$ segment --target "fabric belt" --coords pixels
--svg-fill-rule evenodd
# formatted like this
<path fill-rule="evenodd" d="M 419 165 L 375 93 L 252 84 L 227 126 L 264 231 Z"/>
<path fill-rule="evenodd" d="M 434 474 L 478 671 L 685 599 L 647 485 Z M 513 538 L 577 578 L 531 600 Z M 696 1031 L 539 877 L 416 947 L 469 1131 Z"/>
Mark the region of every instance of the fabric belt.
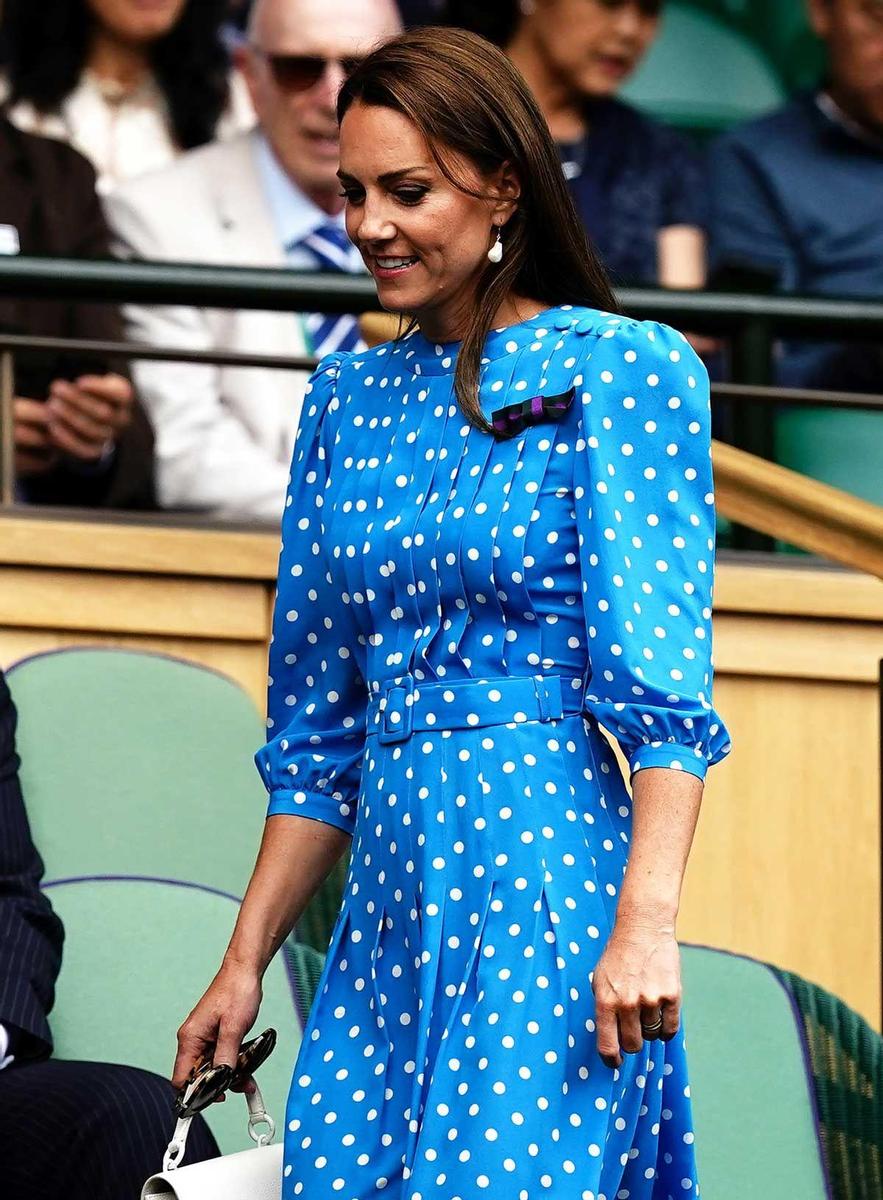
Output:
<path fill-rule="evenodd" d="M 583 711 L 583 678 L 552 675 L 459 680 L 448 682 L 422 682 L 408 675 L 383 684 L 369 702 L 367 714 L 367 735 L 376 734 L 383 744 L 406 741 L 414 732 L 476 728 L 501 724 L 556 720 L 565 716 L 578 715 Z"/>

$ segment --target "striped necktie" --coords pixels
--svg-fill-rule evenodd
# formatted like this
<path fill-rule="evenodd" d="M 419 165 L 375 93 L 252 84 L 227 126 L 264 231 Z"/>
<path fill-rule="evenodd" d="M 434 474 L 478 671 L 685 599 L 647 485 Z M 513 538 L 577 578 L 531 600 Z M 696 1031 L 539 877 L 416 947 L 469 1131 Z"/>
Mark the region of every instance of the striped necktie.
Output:
<path fill-rule="evenodd" d="M 354 250 L 343 229 L 335 223 L 328 222 L 291 246 L 308 251 L 314 257 L 319 270 L 352 273 L 359 268 L 354 264 Z M 312 344 L 313 351 L 319 358 L 331 352 L 352 350 L 361 344 L 360 332 L 357 318 L 350 314 L 336 314 L 308 313 L 304 319 Z"/>

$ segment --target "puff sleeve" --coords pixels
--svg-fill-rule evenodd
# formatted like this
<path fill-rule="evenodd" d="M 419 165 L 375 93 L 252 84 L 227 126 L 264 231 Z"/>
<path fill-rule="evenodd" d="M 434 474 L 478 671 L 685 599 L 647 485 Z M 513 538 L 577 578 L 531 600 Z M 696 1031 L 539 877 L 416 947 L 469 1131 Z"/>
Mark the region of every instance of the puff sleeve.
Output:
<path fill-rule="evenodd" d="M 290 814 L 313 818 L 353 833 L 364 746 L 368 695 L 364 679 L 364 651 L 347 598 L 329 572 L 323 511 L 329 479 L 333 418 L 338 403 L 335 395 L 340 367 L 340 355 L 329 355 L 319 364 L 308 385 L 295 446 L 282 525 L 282 544 L 269 659 L 268 728 L 271 740 L 255 755 L 258 768 L 270 795 L 268 815 Z"/>
<path fill-rule="evenodd" d="M 618 739 L 633 773 L 648 766 L 682 770 L 701 778 L 730 748 L 726 729 L 712 706 L 711 612 L 715 537 L 714 501 L 710 452 L 710 404 L 707 371 L 681 334 L 659 323 L 611 319 L 596 341 L 584 377 L 575 487 L 585 617 L 591 670 L 586 699 L 587 710 Z"/>

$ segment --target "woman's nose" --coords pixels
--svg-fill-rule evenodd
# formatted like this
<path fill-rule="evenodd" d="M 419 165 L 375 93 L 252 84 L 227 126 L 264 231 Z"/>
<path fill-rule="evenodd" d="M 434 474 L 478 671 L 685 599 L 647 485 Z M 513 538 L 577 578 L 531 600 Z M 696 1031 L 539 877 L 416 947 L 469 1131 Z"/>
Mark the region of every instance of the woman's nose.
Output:
<path fill-rule="evenodd" d="M 637 0 L 629 0 L 615 10 L 615 23 L 617 32 L 621 37 L 633 40 L 639 36 L 645 16 Z"/>
<path fill-rule="evenodd" d="M 358 214 L 355 232 L 357 240 L 363 244 L 374 242 L 388 241 L 395 236 L 396 228 L 394 223 L 390 220 L 386 206 L 380 201 L 372 201 L 367 197 Z"/>

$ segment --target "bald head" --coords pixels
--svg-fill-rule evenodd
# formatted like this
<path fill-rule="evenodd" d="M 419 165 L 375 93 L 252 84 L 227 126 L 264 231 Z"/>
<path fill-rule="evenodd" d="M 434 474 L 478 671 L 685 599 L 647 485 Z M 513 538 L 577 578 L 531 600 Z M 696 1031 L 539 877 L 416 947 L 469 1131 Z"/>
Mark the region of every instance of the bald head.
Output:
<path fill-rule="evenodd" d="M 249 40 L 258 46 L 270 43 L 278 47 L 285 47 L 284 53 L 299 54 L 327 53 L 330 46 L 343 57 L 367 53 L 376 45 L 401 32 L 401 21 L 395 0 L 255 0 L 250 16 L 248 28 Z"/>
<path fill-rule="evenodd" d="M 255 0 L 248 28 L 248 41 L 240 59 L 259 123 L 281 166 L 299 188 L 329 213 L 338 210 L 342 204 L 336 172 L 338 165 L 337 95 L 344 79 L 343 61 L 365 57 L 378 45 L 401 32 L 401 23 L 394 0 Z"/>

